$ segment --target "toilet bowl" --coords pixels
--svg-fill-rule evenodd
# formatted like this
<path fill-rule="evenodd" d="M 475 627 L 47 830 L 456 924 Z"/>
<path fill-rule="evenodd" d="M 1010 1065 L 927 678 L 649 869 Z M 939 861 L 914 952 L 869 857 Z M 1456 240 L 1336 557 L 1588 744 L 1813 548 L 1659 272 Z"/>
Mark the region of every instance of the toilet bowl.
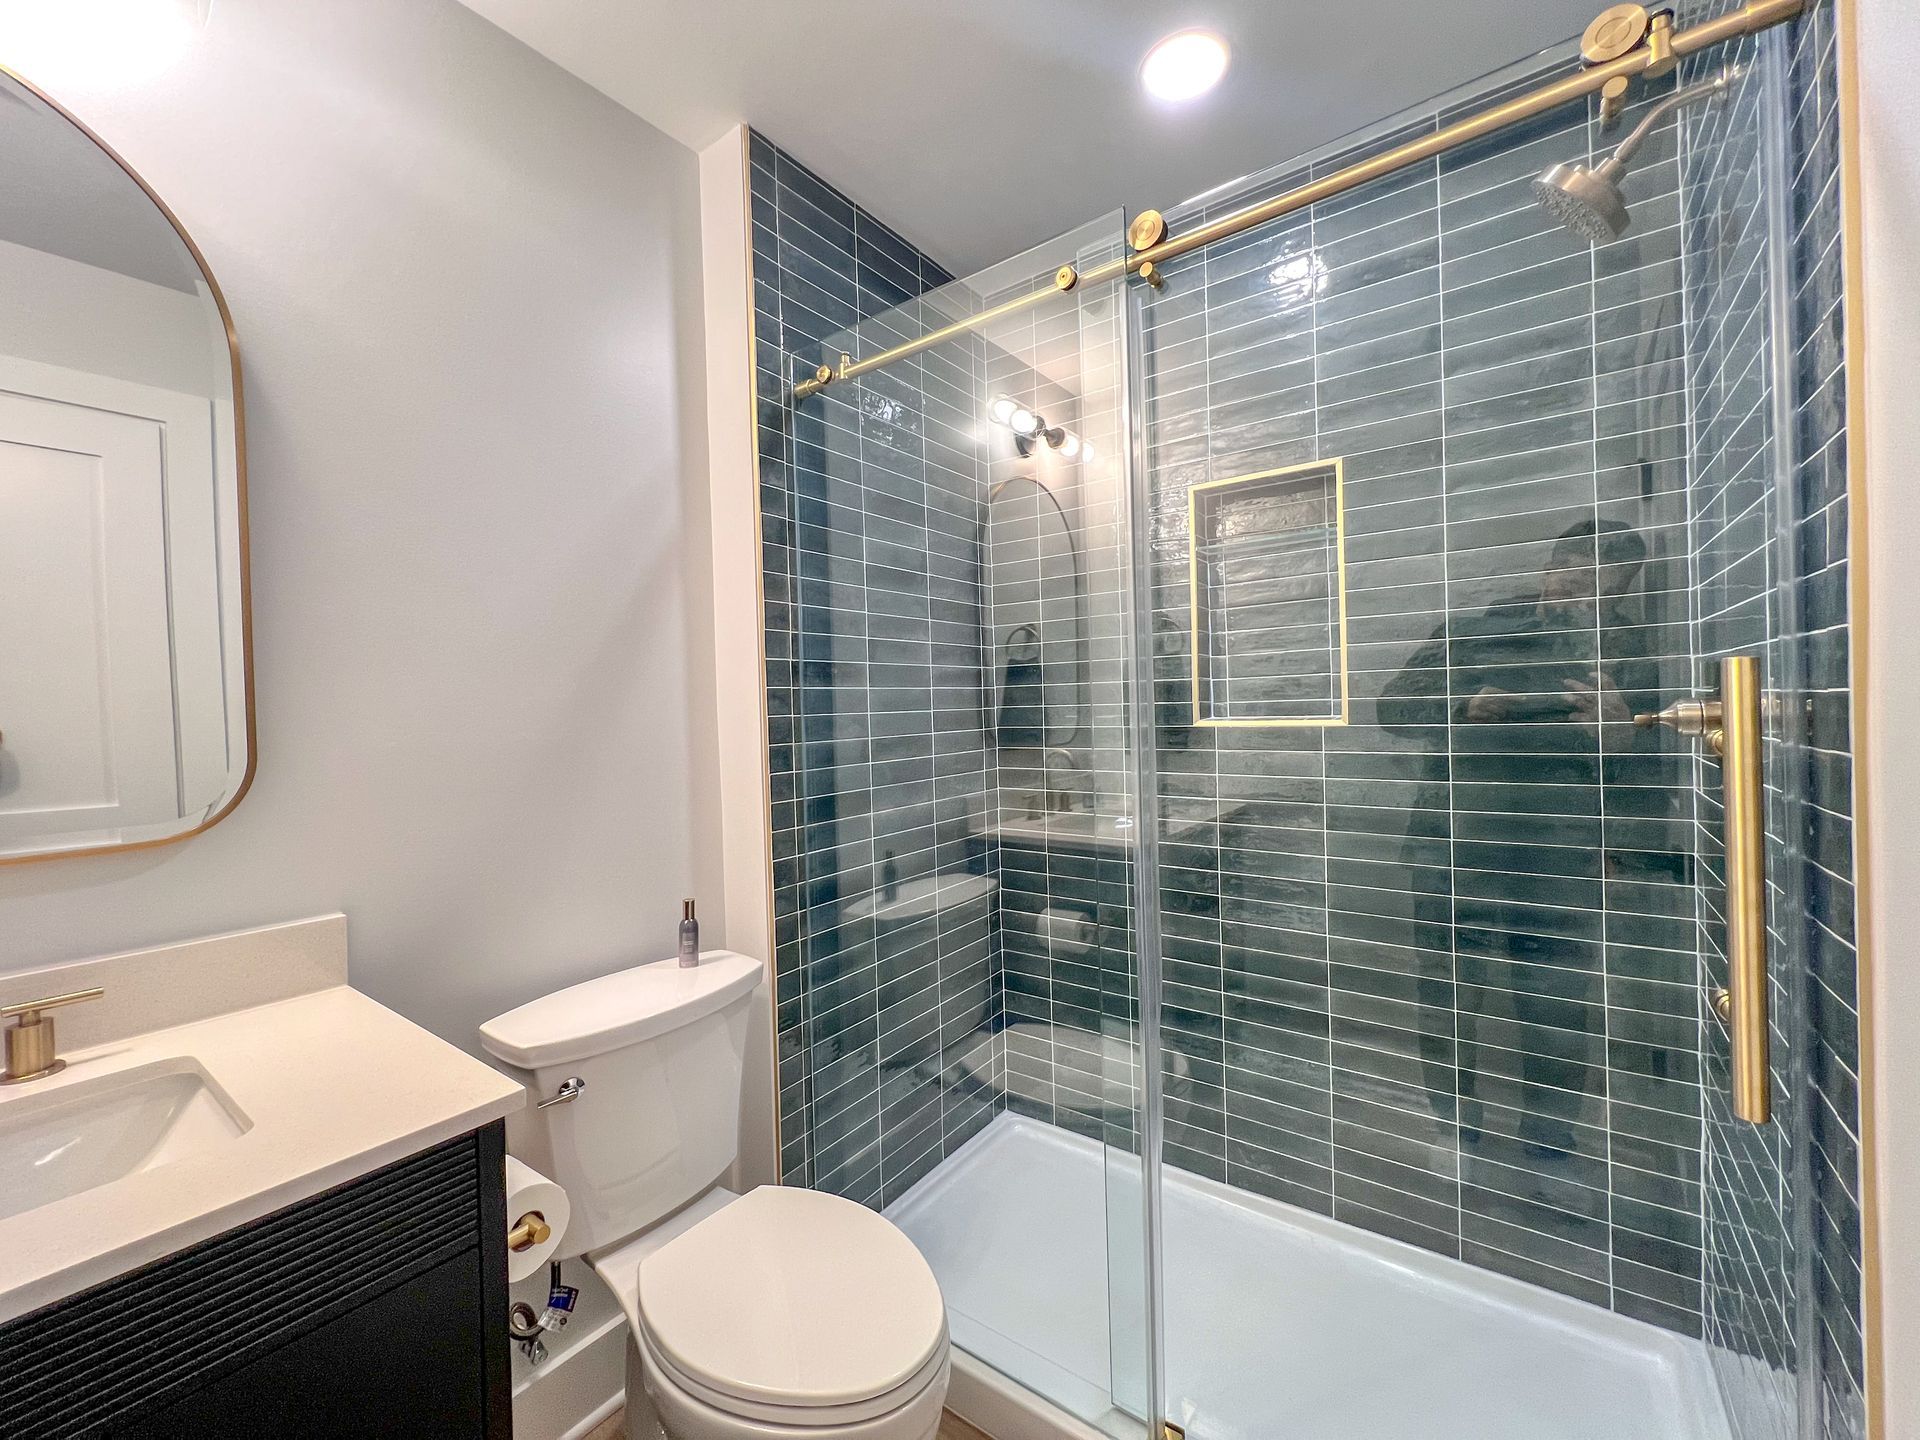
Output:
<path fill-rule="evenodd" d="M 874 1213 L 839 1197 L 793 1188 L 764 1187 L 722 1205 L 669 1240 L 655 1244 L 649 1235 L 593 1259 L 628 1314 L 641 1383 L 664 1432 L 676 1440 L 744 1440 L 748 1437 L 843 1437 L 847 1440 L 921 1440 L 936 1433 L 948 1378 L 948 1337 L 943 1303 L 926 1262 L 897 1228 Z"/>
<path fill-rule="evenodd" d="M 618 1298 L 629 1323 L 629 1431 L 639 1439 L 649 1428 L 674 1440 L 931 1440 L 937 1431 L 950 1371 L 945 1308 L 931 1270 L 907 1237 L 883 1217 L 839 1196 L 771 1185 L 738 1197 L 718 1185 L 737 1154 L 739 1098 L 748 1004 L 762 972 L 758 961 L 729 952 L 706 952 L 697 968 L 666 961 L 622 971 L 544 997 L 484 1024 L 481 1041 L 529 1087 L 531 1105 L 508 1121 L 508 1150 L 567 1188 L 574 1216 L 556 1257 L 584 1256 Z"/>

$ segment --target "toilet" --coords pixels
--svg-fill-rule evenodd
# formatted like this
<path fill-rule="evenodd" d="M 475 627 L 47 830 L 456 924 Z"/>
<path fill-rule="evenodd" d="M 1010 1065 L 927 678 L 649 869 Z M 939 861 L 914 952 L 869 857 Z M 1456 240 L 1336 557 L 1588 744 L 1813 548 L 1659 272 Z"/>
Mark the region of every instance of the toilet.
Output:
<path fill-rule="evenodd" d="M 740 1092 L 751 999 L 763 971 L 759 960 L 711 950 L 695 968 L 669 960 L 627 969 L 547 995 L 485 1023 L 479 1032 L 486 1049 L 528 1087 L 529 1107 L 508 1119 L 508 1150 L 567 1189 L 573 1216 L 555 1258 L 585 1257 L 618 1299 L 629 1323 L 629 1434 L 661 1433 L 674 1440 L 934 1440 L 950 1375 L 945 1306 L 930 1267 L 905 1235 L 881 1216 L 841 1196 L 771 1185 L 738 1196 L 718 1184 L 737 1157 Z"/>

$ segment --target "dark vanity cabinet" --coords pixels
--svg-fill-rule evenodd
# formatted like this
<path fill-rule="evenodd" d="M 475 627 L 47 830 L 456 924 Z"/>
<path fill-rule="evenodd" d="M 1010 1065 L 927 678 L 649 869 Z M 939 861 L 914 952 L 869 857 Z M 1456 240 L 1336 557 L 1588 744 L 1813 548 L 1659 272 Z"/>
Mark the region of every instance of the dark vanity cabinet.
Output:
<path fill-rule="evenodd" d="M 510 1440 L 503 1127 L 496 1122 L 0 1326 L 0 1437 L 114 1436 L 328 1440 L 389 1436 Z"/>

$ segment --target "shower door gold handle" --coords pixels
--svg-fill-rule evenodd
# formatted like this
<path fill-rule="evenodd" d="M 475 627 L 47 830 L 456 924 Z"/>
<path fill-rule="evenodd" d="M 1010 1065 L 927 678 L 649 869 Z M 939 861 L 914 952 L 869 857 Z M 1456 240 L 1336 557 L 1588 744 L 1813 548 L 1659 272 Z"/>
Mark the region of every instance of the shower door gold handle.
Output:
<path fill-rule="evenodd" d="M 1727 901 L 1728 1021 L 1731 1055 L 1731 1103 L 1736 1117 L 1757 1125 L 1770 1121 L 1770 1048 L 1764 780 L 1758 664 L 1754 656 L 1728 656 L 1722 662 L 1722 770 Z"/>
<path fill-rule="evenodd" d="M 1736 1117 L 1758 1125 L 1770 1121 L 1770 1048 L 1764 780 L 1758 662 L 1754 656 L 1729 656 L 1722 660 L 1722 695 L 1716 699 L 1678 701 L 1660 713 L 1635 715 L 1635 724 L 1642 728 L 1664 725 L 1697 738 L 1721 757 L 1726 893 L 1728 984 L 1712 996 L 1714 1012 L 1729 1030 L 1731 1058 L 1731 1104 Z"/>

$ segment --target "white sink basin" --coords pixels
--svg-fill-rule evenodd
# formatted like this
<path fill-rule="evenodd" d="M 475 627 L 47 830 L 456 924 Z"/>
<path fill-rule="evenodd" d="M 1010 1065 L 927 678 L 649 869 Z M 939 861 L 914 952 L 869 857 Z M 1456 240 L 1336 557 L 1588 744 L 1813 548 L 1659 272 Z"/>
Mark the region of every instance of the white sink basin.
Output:
<path fill-rule="evenodd" d="M 1037 848 L 1055 847 L 1081 849 L 1128 851 L 1134 846 L 1135 822 L 1131 817 L 1079 810 L 1049 811 L 1034 814 L 1015 808 L 1001 813 L 984 831 L 1000 839 Z"/>
<path fill-rule="evenodd" d="M 247 1132 L 251 1123 L 196 1063 L 182 1057 L 61 1085 L 41 1095 L 10 1096 L 0 1108 L 0 1173 L 7 1181 L 0 1189 L 0 1218 L 5 1218 L 226 1143 Z"/>

